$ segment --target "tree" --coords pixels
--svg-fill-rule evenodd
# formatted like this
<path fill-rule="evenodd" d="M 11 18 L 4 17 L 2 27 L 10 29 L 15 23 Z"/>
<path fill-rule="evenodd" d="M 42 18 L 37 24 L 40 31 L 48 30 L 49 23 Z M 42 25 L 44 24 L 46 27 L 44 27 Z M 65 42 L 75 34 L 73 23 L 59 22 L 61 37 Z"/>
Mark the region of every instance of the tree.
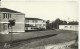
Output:
<path fill-rule="evenodd" d="M 46 22 L 46 28 L 48 29 L 52 29 L 53 28 L 58 29 L 59 27 L 59 25 L 66 25 L 67 23 L 67 21 L 60 20 L 58 17 L 56 20 L 51 23 L 50 22 L 48 19 Z"/>
<path fill-rule="evenodd" d="M 63 21 L 62 25 L 67 25 L 67 21 Z"/>
<path fill-rule="evenodd" d="M 11 31 L 12 33 L 12 28 L 15 24 L 15 20 L 14 19 L 10 19 L 9 22 L 9 26 L 7 27 L 11 27 Z"/>
<path fill-rule="evenodd" d="M 58 30 L 59 26 L 60 25 L 67 24 L 67 22 L 59 19 L 58 17 L 56 20 L 52 22 L 52 26 L 53 28 L 57 28 Z"/>
<path fill-rule="evenodd" d="M 10 19 L 9 22 L 9 27 L 11 27 L 11 33 L 10 31 L 11 35 L 11 43 L 12 41 L 13 33 L 12 35 L 13 30 L 13 26 L 15 26 L 15 19 Z"/>
<path fill-rule="evenodd" d="M 73 21 L 71 22 L 67 23 L 70 25 L 78 25 L 78 22 L 77 21 Z"/>
<path fill-rule="evenodd" d="M 60 23 L 61 25 L 62 21 L 58 18 L 53 22 L 52 23 L 53 27 L 58 29 L 60 27 L 58 27 Z"/>
<path fill-rule="evenodd" d="M 50 20 L 47 20 L 46 23 L 46 29 L 51 29 L 51 27 Z"/>
<path fill-rule="evenodd" d="M 14 26 L 15 24 L 15 20 L 13 19 L 14 20 L 9 20 L 9 26 Z"/>

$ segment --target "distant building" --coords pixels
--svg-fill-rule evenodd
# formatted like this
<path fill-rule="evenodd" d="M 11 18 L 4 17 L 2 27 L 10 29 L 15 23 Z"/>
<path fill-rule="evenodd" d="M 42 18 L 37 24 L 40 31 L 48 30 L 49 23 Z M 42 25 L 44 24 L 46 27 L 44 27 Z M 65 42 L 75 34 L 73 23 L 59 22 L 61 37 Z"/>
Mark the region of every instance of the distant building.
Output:
<path fill-rule="evenodd" d="M 59 25 L 59 29 L 65 30 L 69 30 L 78 31 L 78 25 Z"/>
<path fill-rule="evenodd" d="M 23 30 L 25 30 L 24 26 L 25 28 L 25 14 L 20 12 L 15 11 L 10 9 L 5 8 L 1 8 L 0 11 L 0 33 L 5 34 L 5 33 L 9 33 L 11 31 L 9 26 L 8 23 L 10 22 L 7 22 L 11 19 L 15 19 L 15 26 L 13 26 L 13 32 L 26 32 Z"/>
<path fill-rule="evenodd" d="M 25 18 L 25 30 L 38 30 L 36 29 L 41 28 L 46 29 L 46 21 L 38 18 Z"/>

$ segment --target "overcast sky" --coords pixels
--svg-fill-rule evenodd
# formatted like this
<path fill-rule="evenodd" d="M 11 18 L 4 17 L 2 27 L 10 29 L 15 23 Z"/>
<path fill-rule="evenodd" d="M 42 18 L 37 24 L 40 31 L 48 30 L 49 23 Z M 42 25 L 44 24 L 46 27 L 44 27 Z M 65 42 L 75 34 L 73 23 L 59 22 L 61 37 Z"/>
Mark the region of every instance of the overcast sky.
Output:
<path fill-rule="evenodd" d="M 40 18 L 46 20 L 51 20 L 52 21 L 56 19 L 57 18 L 59 18 L 63 20 L 68 20 L 68 16 L 70 19 L 69 18 L 70 22 L 72 20 L 78 20 L 78 2 L 74 0 L 73 1 L 71 0 L 63 0 L 65 1 L 61 0 L 63 1 L 57 0 L 58 1 L 48 0 L 44 1 L 46 0 L 2 0 L 1 3 L 1 7 L 4 7 L 18 11 L 26 14 L 26 17 L 33 17 Z"/>

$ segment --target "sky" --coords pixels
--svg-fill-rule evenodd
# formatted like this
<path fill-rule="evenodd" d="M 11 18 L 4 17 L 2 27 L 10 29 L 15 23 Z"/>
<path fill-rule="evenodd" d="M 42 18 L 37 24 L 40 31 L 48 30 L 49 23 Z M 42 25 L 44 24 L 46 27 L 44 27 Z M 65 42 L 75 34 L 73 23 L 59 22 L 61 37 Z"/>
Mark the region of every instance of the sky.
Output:
<path fill-rule="evenodd" d="M 25 17 L 39 18 L 46 20 L 54 21 L 55 19 L 60 18 L 62 20 L 64 20 L 69 21 L 67 20 L 72 21 L 78 21 L 78 1 L 76 0 L 2 0 L 1 3 L 1 7 L 3 7 L 15 10 L 20 12 L 25 13 Z M 69 18 L 69 19 L 68 20 L 68 18 Z"/>

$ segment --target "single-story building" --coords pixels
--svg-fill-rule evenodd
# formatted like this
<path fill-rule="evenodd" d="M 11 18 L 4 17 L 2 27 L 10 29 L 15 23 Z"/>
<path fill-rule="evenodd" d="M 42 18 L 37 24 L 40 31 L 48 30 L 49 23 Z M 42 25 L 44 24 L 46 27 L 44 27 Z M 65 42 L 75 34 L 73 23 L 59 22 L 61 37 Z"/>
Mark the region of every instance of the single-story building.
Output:
<path fill-rule="evenodd" d="M 59 29 L 65 30 L 69 30 L 78 31 L 78 25 L 59 25 Z"/>

